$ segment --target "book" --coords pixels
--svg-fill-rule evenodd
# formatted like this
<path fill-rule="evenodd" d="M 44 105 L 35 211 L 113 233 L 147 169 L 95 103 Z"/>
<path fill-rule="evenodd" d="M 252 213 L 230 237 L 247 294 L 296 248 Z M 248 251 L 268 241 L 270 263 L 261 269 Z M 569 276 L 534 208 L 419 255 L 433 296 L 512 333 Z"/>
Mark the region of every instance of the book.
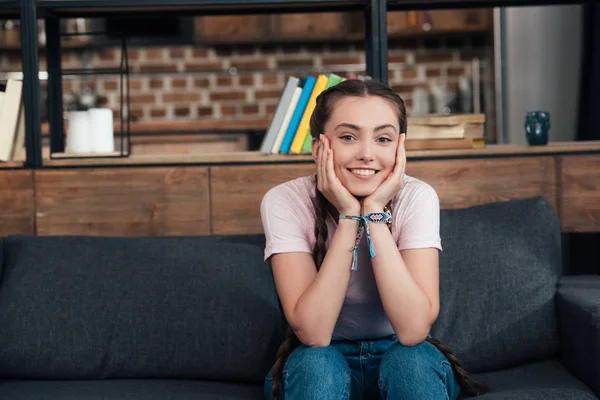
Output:
<path fill-rule="evenodd" d="M 278 154 L 285 135 L 289 126 L 290 121 L 296 108 L 298 101 L 302 93 L 302 87 L 295 87 L 292 97 L 281 124 L 270 152 L 273 154 Z"/>
<path fill-rule="evenodd" d="M 316 77 L 308 75 L 306 79 L 302 92 L 295 110 L 290 121 L 290 123 L 285 135 L 280 149 L 280 153 L 288 154 L 300 122 L 303 115 L 316 82 Z"/>
<path fill-rule="evenodd" d="M 7 83 L 2 106 L 0 110 L 0 161 L 9 161 L 12 159 L 15 140 L 23 108 L 22 93 L 22 81 L 10 80 Z"/>
<path fill-rule="evenodd" d="M 302 147 L 302 153 L 307 153 L 311 154 L 312 152 L 311 144 L 312 140 L 312 134 L 309 127 L 309 129 Z M 338 75 L 331 73 L 329 76 L 328 81 L 324 90 L 326 90 L 333 86 L 347 79 L 345 79 Z"/>
<path fill-rule="evenodd" d="M 289 152 L 291 154 L 300 154 L 301 150 L 309 131 L 309 125 L 310 119 L 316 105 L 316 98 L 325 88 L 329 79 L 325 74 L 320 74 L 317 78 L 301 120 L 298 127 Z"/>
<path fill-rule="evenodd" d="M 299 83 L 299 79 L 291 75 L 288 79 L 281 96 L 275 112 L 269 127 L 261 144 L 260 151 L 263 153 L 270 153 L 281 126 L 285 115 L 288 109 L 294 93 Z"/>

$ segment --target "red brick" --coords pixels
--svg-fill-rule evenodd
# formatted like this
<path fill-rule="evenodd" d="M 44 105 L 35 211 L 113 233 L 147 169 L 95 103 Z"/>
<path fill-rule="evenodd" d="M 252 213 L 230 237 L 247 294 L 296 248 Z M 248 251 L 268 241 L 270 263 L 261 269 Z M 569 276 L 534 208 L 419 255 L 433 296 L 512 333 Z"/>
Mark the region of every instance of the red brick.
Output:
<path fill-rule="evenodd" d="M 182 117 L 189 116 L 190 114 L 190 107 L 188 106 L 179 106 L 174 109 L 174 113 L 176 117 Z"/>
<path fill-rule="evenodd" d="M 150 116 L 153 118 L 162 118 L 166 117 L 166 110 L 161 108 L 154 108 L 150 110 Z"/>
<path fill-rule="evenodd" d="M 388 58 L 388 62 L 391 63 L 405 63 L 406 61 L 406 56 L 404 55 L 389 55 Z"/>
<path fill-rule="evenodd" d="M 212 107 L 208 106 L 200 106 L 198 107 L 197 108 L 197 115 L 200 117 L 212 116 L 213 112 L 213 111 Z"/>
<path fill-rule="evenodd" d="M 436 68 L 427 68 L 426 71 L 426 76 L 429 77 L 438 77 L 442 75 L 441 68 L 434 67 Z"/>
<path fill-rule="evenodd" d="M 256 104 L 249 104 L 243 106 L 242 109 L 243 114 L 258 114 L 259 112 L 259 106 Z"/>
<path fill-rule="evenodd" d="M 262 81 L 264 85 L 274 85 L 278 83 L 278 77 L 277 73 L 263 73 L 262 76 Z"/>
<path fill-rule="evenodd" d="M 217 76 L 217 85 L 220 86 L 232 86 L 232 76 Z"/>
<path fill-rule="evenodd" d="M 152 78 L 149 83 L 149 87 L 152 89 L 160 89 L 164 87 L 164 83 L 163 79 L 157 78 Z"/>
<path fill-rule="evenodd" d="M 120 88 L 119 81 L 115 80 L 113 80 L 107 81 L 109 80 L 103 82 L 103 87 L 105 91 L 113 91 L 118 90 L 119 86 Z"/>
<path fill-rule="evenodd" d="M 209 87 L 209 79 L 207 78 L 196 78 L 194 81 L 194 86 L 197 87 L 205 88 Z"/>
<path fill-rule="evenodd" d="M 415 61 L 417 64 L 420 63 L 447 62 L 452 61 L 452 53 L 416 53 L 415 56 Z"/>
<path fill-rule="evenodd" d="M 237 110 L 236 106 L 232 105 L 222 105 L 221 108 L 221 114 L 224 116 L 232 116 L 237 114 Z"/>
<path fill-rule="evenodd" d="M 131 90 L 141 90 L 142 86 L 142 80 L 140 79 L 135 79 L 137 78 L 131 79 L 130 77 L 129 82 L 129 86 Z M 126 82 L 125 79 L 123 83 L 125 87 Z M 120 88 L 120 84 L 119 82 L 119 86 Z"/>
<path fill-rule="evenodd" d="M 182 89 L 187 87 L 187 80 L 184 78 L 173 78 L 171 81 L 171 87 L 174 88 L 178 89 Z"/>
<path fill-rule="evenodd" d="M 151 94 L 131 94 L 130 97 L 130 103 L 133 104 L 154 104 L 155 102 L 155 96 Z"/>
<path fill-rule="evenodd" d="M 185 49 L 183 48 L 173 48 L 169 49 L 169 57 L 172 59 L 183 59 L 185 55 Z"/>
<path fill-rule="evenodd" d="M 351 65 L 360 64 L 361 61 L 359 56 L 324 56 L 322 61 L 323 65 Z"/>
<path fill-rule="evenodd" d="M 116 50 L 114 49 L 103 49 L 105 50 L 101 50 L 98 54 L 99 59 L 105 61 L 114 61 L 116 58 Z"/>
<path fill-rule="evenodd" d="M 210 94 L 210 100 L 215 101 L 236 101 L 245 100 L 246 98 L 246 93 L 244 92 L 214 92 Z"/>
<path fill-rule="evenodd" d="M 303 59 L 297 58 L 294 58 L 290 59 L 281 59 L 276 62 L 279 67 L 300 67 L 313 66 L 314 62 L 312 58 Z"/>
<path fill-rule="evenodd" d="M 129 115 L 132 120 L 139 120 L 143 118 L 143 109 L 139 108 L 131 108 L 130 111 Z"/>
<path fill-rule="evenodd" d="M 449 76 L 460 76 L 464 74 L 465 72 L 465 68 L 461 67 L 450 67 L 449 69 L 448 67 L 447 74 Z"/>
<path fill-rule="evenodd" d="M 239 77 L 239 84 L 243 86 L 250 86 L 254 85 L 254 78 L 252 74 L 240 74 Z M 263 81 L 264 83 L 264 79 L 263 77 Z"/>
<path fill-rule="evenodd" d="M 127 49 L 127 54 L 129 62 L 139 60 L 140 54 L 140 50 L 138 49 Z"/>
<path fill-rule="evenodd" d="M 178 70 L 177 69 L 176 65 L 160 64 L 156 64 L 152 65 L 144 64 L 140 66 L 140 72 L 175 72 Z"/>
<path fill-rule="evenodd" d="M 233 61 L 231 62 L 231 66 L 236 68 L 240 70 L 253 69 L 264 69 L 268 68 L 268 61 L 263 59 L 259 60 L 251 60 L 237 61 Z"/>
<path fill-rule="evenodd" d="M 266 107 L 265 112 L 266 110 L 266 114 L 271 115 L 275 113 L 277 106 L 277 104 L 267 104 Z"/>
<path fill-rule="evenodd" d="M 416 88 L 420 88 L 418 87 L 424 88 L 426 87 L 425 83 L 415 83 L 413 84 L 399 84 L 393 85 L 391 86 L 392 90 L 393 90 L 398 93 L 404 93 L 411 92 Z"/>
<path fill-rule="evenodd" d="M 208 49 L 205 47 L 197 47 L 192 49 L 192 56 L 195 58 L 204 58 L 208 56 Z"/>
<path fill-rule="evenodd" d="M 167 103 L 173 103 L 192 102 L 200 100 L 200 94 L 193 92 L 191 93 L 167 93 L 163 94 L 163 101 Z"/>
<path fill-rule="evenodd" d="M 418 77 L 418 70 L 415 68 L 409 68 L 401 70 L 401 74 L 403 79 L 414 79 Z"/>
<path fill-rule="evenodd" d="M 149 49 L 145 49 L 146 57 L 147 60 L 163 60 L 164 58 L 164 53 L 162 48 L 147 48 Z"/>
<path fill-rule="evenodd" d="M 278 99 L 281 95 L 281 90 L 257 90 L 255 93 L 255 98 L 260 100 L 267 99 Z"/>
<path fill-rule="evenodd" d="M 185 65 L 185 70 L 188 71 L 202 71 L 217 70 L 221 70 L 222 68 L 222 63 L 220 62 L 205 62 L 203 63 L 190 63 Z"/>

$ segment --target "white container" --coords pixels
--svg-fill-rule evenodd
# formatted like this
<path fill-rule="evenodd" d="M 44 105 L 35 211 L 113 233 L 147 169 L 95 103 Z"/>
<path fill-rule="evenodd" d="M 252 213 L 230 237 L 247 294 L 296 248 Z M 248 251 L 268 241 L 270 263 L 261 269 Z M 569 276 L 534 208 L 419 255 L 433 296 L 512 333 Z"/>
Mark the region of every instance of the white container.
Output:
<path fill-rule="evenodd" d="M 90 137 L 91 141 L 91 151 L 95 153 L 110 153 L 114 152 L 114 139 L 113 116 L 112 110 L 107 108 L 93 108 L 88 110 L 90 122 L 90 129 L 91 133 Z"/>
<path fill-rule="evenodd" d="M 67 134 L 67 152 L 72 153 L 87 153 L 92 151 L 90 136 L 90 122 L 89 113 L 86 111 L 69 111 L 68 116 L 69 126 Z"/>

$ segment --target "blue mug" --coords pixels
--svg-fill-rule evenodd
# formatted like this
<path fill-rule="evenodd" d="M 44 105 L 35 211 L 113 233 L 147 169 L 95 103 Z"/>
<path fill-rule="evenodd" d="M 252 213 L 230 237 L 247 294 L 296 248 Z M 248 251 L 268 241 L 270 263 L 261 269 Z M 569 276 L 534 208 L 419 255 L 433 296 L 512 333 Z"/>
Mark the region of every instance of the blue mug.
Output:
<path fill-rule="evenodd" d="M 548 139 L 550 126 L 550 113 L 546 111 L 531 111 L 533 112 L 526 112 L 525 123 L 526 138 L 529 145 L 545 145 L 548 143 Z"/>

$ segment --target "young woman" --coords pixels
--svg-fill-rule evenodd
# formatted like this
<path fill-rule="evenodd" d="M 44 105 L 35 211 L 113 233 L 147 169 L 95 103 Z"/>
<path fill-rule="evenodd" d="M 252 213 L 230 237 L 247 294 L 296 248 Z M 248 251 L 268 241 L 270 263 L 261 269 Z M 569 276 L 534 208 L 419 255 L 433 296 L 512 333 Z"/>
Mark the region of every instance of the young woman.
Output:
<path fill-rule="evenodd" d="M 430 185 L 405 174 L 405 159 L 406 114 L 403 100 L 388 87 L 375 81 L 347 80 L 319 94 L 309 126 L 313 135 L 312 150 L 317 169 L 316 175 L 299 178 L 274 187 L 264 197 L 261 204 L 261 215 L 266 237 L 265 260 L 270 260 L 279 297 L 290 329 L 277 354 L 277 360 L 265 380 L 265 398 L 336 400 L 341 399 L 457 399 L 461 395 L 474 395 L 487 390 L 483 385 L 472 382 L 450 350 L 428 335 L 439 311 L 438 259 L 442 249 L 439 233 L 439 199 Z"/>

